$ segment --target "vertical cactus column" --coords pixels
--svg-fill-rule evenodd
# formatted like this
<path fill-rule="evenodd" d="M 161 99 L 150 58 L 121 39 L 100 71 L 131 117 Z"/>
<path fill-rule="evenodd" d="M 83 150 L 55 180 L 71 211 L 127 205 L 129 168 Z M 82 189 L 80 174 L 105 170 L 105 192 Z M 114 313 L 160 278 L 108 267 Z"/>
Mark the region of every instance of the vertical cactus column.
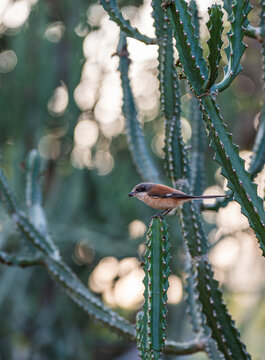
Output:
<path fill-rule="evenodd" d="M 263 252 L 265 255 L 265 215 L 262 201 L 257 195 L 256 184 L 252 183 L 249 175 L 245 169 L 243 161 L 239 156 L 238 148 L 232 142 L 232 138 L 227 129 L 220 114 L 218 105 L 215 96 L 215 92 L 224 90 L 229 86 L 234 78 L 241 70 L 240 60 L 246 47 L 242 40 L 248 23 L 247 16 L 251 8 L 248 1 L 241 0 L 235 1 L 232 6 L 232 12 L 229 19 L 231 28 L 228 34 L 229 44 L 225 51 L 228 58 L 228 63 L 225 69 L 224 79 L 218 84 L 212 84 L 216 74 L 213 66 L 219 63 L 218 49 L 221 45 L 220 41 L 217 49 L 215 42 L 208 42 L 210 49 L 209 67 L 210 71 L 207 69 L 205 61 L 202 60 L 202 51 L 197 38 L 194 32 L 194 27 L 192 21 L 191 13 L 185 0 L 163 1 L 163 6 L 169 17 L 176 41 L 176 45 L 179 53 L 179 58 L 191 89 L 199 101 L 201 110 L 211 139 L 211 145 L 215 151 L 215 159 L 221 166 L 222 174 L 228 179 L 228 185 L 234 193 L 235 199 L 241 206 L 241 211 L 248 219 L 250 225 L 255 232 Z M 220 28 L 222 14 L 220 8 L 215 6 L 215 11 L 210 12 L 211 17 L 218 19 L 214 28 L 212 20 L 209 27 L 211 35 Z"/>
<path fill-rule="evenodd" d="M 144 281 L 145 289 L 144 295 L 145 301 L 142 311 L 137 315 L 137 338 L 140 354 L 143 360 L 160 359 L 163 348 L 164 350 L 166 335 L 166 321 L 167 309 L 166 305 L 167 299 L 168 279 L 170 272 L 169 264 L 171 257 L 169 252 L 170 246 L 168 235 L 168 227 L 166 221 L 159 218 L 152 218 L 147 235 L 145 259 L 143 268 L 145 273 Z"/>

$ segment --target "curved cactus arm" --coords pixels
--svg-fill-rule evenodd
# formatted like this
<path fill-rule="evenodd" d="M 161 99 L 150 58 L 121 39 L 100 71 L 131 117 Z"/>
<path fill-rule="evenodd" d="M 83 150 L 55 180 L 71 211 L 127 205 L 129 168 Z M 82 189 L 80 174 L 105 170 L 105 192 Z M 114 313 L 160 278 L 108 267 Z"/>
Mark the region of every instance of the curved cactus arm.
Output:
<path fill-rule="evenodd" d="M 257 174 L 257 173 L 261 171 L 264 166 L 265 162 L 265 102 L 263 108 L 260 115 L 260 120 L 258 129 L 253 149 L 253 154 L 252 156 L 249 170 L 253 179 Z M 261 0 L 260 26 L 260 28 L 263 29 L 265 28 L 265 2 Z M 265 43 L 262 43 L 262 48 L 261 46 L 262 51 L 263 63 L 263 81 L 265 81 Z"/>
<path fill-rule="evenodd" d="M 255 178 L 258 173 L 262 170 L 265 164 L 265 105 L 264 108 L 260 116 L 260 121 L 255 141 L 253 149 L 253 154 L 251 159 L 249 171 L 251 175 L 252 178 Z"/>
<path fill-rule="evenodd" d="M 126 35 L 121 32 L 120 40 L 118 46 L 117 54 L 120 58 L 119 67 L 121 78 L 123 93 L 123 104 L 122 108 L 125 119 L 127 139 L 130 151 L 136 167 L 143 179 L 154 182 L 159 182 L 159 175 L 157 170 L 154 165 L 147 147 L 145 141 L 140 124 L 138 119 L 138 115 L 135 104 L 130 84 L 129 75 L 128 77 L 130 61 L 128 55 L 126 39 Z"/>
<path fill-rule="evenodd" d="M 7 252 L 1 251 L 0 252 L 0 263 L 2 263 L 6 265 L 17 266 L 24 268 L 27 267 L 39 265 L 43 265 L 44 263 L 42 254 L 38 254 L 30 256 L 21 256 L 5 253 Z"/>
<path fill-rule="evenodd" d="M 169 253 L 170 247 L 168 236 L 168 227 L 166 221 L 159 218 L 152 218 L 147 235 L 146 249 L 144 266 L 145 276 L 143 282 L 145 286 L 145 291 L 144 293 L 145 301 L 142 312 L 138 315 L 137 322 L 137 333 L 138 345 L 142 359 L 161 359 L 161 354 L 165 346 L 166 330 L 166 320 L 167 310 L 166 305 L 167 299 L 168 279 L 170 272 L 169 264 L 171 257 Z"/>
<path fill-rule="evenodd" d="M 40 205 L 42 201 L 42 196 L 39 184 L 40 166 L 41 160 L 39 155 L 36 149 L 34 149 L 29 152 L 26 162 L 26 203 L 28 208 L 29 208 L 33 207 L 36 203 L 36 205 Z"/>
<path fill-rule="evenodd" d="M 160 96 L 161 108 L 165 118 L 165 134 L 164 159 L 165 169 L 167 174 L 174 184 L 176 184 L 177 179 L 187 177 L 188 169 L 186 159 L 185 150 L 181 134 L 180 111 L 180 101 L 179 84 L 174 63 L 172 37 L 172 32 L 171 28 L 167 22 L 167 15 L 161 11 L 161 0 L 152 0 L 154 23 L 156 31 L 156 36 L 161 39 L 158 50 L 159 72 Z"/>
<path fill-rule="evenodd" d="M 202 338 L 195 338 L 194 340 L 185 342 L 177 343 L 173 341 L 168 340 L 167 339 L 165 344 L 164 353 L 171 354 L 184 355 L 188 355 L 196 353 L 201 351 L 205 351 L 206 341 L 206 339 Z"/>
<path fill-rule="evenodd" d="M 249 171 L 254 179 L 257 173 L 261 171 L 264 166 L 265 162 L 265 102 L 261 111 L 259 125 L 253 149 L 253 154 L 251 160 Z M 260 27 L 261 29 L 265 29 L 265 2 L 261 1 Z M 263 68 L 263 81 L 265 81 L 265 43 L 262 43 Z"/>
<path fill-rule="evenodd" d="M 260 244 L 263 254 L 265 254 L 265 216 L 262 199 L 257 196 L 257 185 L 251 182 L 249 173 L 245 170 L 243 160 L 240 158 L 238 150 L 232 142 L 232 138 L 230 134 L 228 134 L 220 114 L 214 98 L 205 95 L 203 98 L 199 99 L 204 117 L 211 139 L 211 145 L 215 152 L 215 159 L 221 166 L 221 172 L 228 180 L 228 187 L 235 192 L 235 199 L 241 206 L 242 213 L 247 216 L 250 225 L 255 232 Z"/>
<path fill-rule="evenodd" d="M 140 33 L 136 28 L 132 27 L 129 21 L 124 19 L 123 15 L 120 11 L 116 0 L 100 0 L 100 2 L 103 7 L 108 14 L 111 20 L 117 23 L 121 30 L 125 32 L 127 36 L 132 37 L 146 44 L 154 44 L 158 41 L 157 40 L 149 37 Z"/>
<path fill-rule="evenodd" d="M 198 94 L 202 94 L 202 88 L 205 81 L 208 77 L 208 71 L 206 62 L 203 56 L 203 52 L 200 46 L 198 37 L 196 34 L 195 27 L 192 23 L 192 15 L 185 0 L 170 0 L 162 2 L 162 5 L 168 16 L 173 30 L 179 55 L 179 58 L 192 89 Z"/>
<path fill-rule="evenodd" d="M 30 242 L 36 249 L 40 251 L 44 265 L 48 270 L 52 276 L 73 299 L 93 318 L 103 323 L 107 326 L 114 329 L 117 333 L 121 333 L 125 336 L 131 338 L 135 336 L 134 329 L 132 325 L 113 311 L 106 308 L 102 302 L 95 296 L 88 289 L 77 277 L 71 270 L 61 259 L 59 253 L 54 253 L 53 248 L 51 248 L 50 243 L 29 220 L 24 212 L 23 213 L 17 204 L 14 196 L 5 178 L 1 169 L 0 170 L 0 197 L 6 209 L 16 224 L 21 237 Z M 16 259 L 10 255 L 9 258 L 5 256 L 6 260 L 11 264 L 11 261 L 16 262 Z M 27 260 L 18 258 L 18 266 L 19 264 L 19 260 L 30 263 L 30 258 Z"/>
<path fill-rule="evenodd" d="M 42 195 L 39 183 L 40 172 L 41 168 L 41 159 L 36 148 L 30 151 L 26 161 L 26 200 L 28 216 L 31 222 L 45 238 L 49 243 L 54 252 L 58 254 L 58 250 L 52 240 L 48 230 L 46 216 L 42 206 Z"/>
<path fill-rule="evenodd" d="M 46 239 L 46 237 L 39 232 L 29 220 L 26 214 L 19 207 L 15 198 L 3 173 L 2 169 L 0 169 L 0 197 L 7 212 L 8 212 L 15 223 L 19 232 L 23 238 L 30 239 L 30 241 L 36 248 L 40 250 L 46 255 L 56 258 L 60 257 L 58 251 L 55 247 L 54 244 L 49 241 L 51 239 Z"/>
<path fill-rule="evenodd" d="M 237 75 L 242 69 L 240 62 L 241 59 L 247 46 L 243 43 L 243 39 L 247 26 L 249 23 L 247 16 L 251 9 L 251 5 L 249 4 L 249 0 L 234 0 L 231 6 L 232 12 L 229 18 L 231 27 L 228 33 L 229 45 L 225 48 L 225 52 L 228 60 L 228 64 L 224 67 L 224 79 L 219 83 L 212 87 L 213 91 L 222 91 L 226 89 L 231 83 Z"/>
<path fill-rule="evenodd" d="M 53 279 L 58 283 L 63 291 L 94 320 L 103 324 L 114 332 L 130 339 L 135 339 L 135 332 L 132 325 L 114 311 L 108 308 L 95 296 L 89 290 L 63 261 L 56 261 L 50 258 L 46 257 L 44 261 L 45 262 L 45 266 Z"/>
<path fill-rule="evenodd" d="M 247 27 L 245 34 L 247 36 L 255 39 L 262 43 L 265 41 L 265 31 L 264 26 L 262 27 L 254 27 L 249 24 Z"/>
<path fill-rule="evenodd" d="M 221 58 L 221 50 L 223 42 L 222 39 L 223 25 L 222 16 L 223 18 L 223 13 L 220 5 L 214 4 L 208 10 L 209 20 L 206 24 L 209 31 L 210 37 L 207 42 L 209 49 L 208 61 L 209 63 L 209 76 L 206 84 L 204 87 L 205 92 L 207 92 L 215 82 L 217 78 L 218 74 L 219 65 Z"/>

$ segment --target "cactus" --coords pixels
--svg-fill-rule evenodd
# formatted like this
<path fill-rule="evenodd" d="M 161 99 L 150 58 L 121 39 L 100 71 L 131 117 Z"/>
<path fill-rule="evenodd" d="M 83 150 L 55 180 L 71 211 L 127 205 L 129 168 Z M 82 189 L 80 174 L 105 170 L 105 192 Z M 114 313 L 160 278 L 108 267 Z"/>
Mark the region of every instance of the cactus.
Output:
<path fill-rule="evenodd" d="M 229 87 L 242 68 L 240 61 L 246 49 L 243 39 L 247 33 L 259 40 L 258 30 L 251 27 L 247 18 L 251 8 L 248 0 L 223 1 L 223 7 L 229 16 L 228 46 L 225 50 L 227 60 L 222 81 L 216 84 L 221 58 L 223 23 L 223 11 L 221 5 L 213 5 L 209 10 L 209 19 L 207 25 L 209 32 L 208 46 L 210 55 L 205 60 L 200 42 L 199 22 L 196 1 L 191 0 L 189 4 L 184 0 L 152 0 L 154 23 L 156 38 L 152 39 L 142 34 L 123 18 L 115 0 L 100 0 L 103 7 L 120 28 L 120 39 L 116 53 L 119 57 L 119 69 L 123 94 L 123 104 L 122 108 L 126 123 L 127 142 L 137 170 L 144 180 L 158 182 L 163 176 L 151 155 L 141 126 L 129 79 L 129 69 L 130 63 L 126 40 L 127 35 L 149 45 L 158 44 L 158 73 L 161 109 L 165 124 L 164 167 L 172 185 L 187 193 L 200 193 L 204 186 L 204 150 L 206 146 L 206 133 L 202 123 L 206 126 L 215 161 L 221 166 L 221 173 L 228 180 L 229 197 L 208 206 L 199 204 L 187 203 L 177 211 L 186 259 L 186 298 L 187 310 L 195 336 L 191 342 L 177 342 L 166 340 L 166 307 L 170 257 L 169 252 L 170 245 L 166 220 L 156 217 L 151 220 L 147 237 L 144 267 L 145 303 L 136 318 L 136 327 L 114 311 L 109 309 L 84 285 L 64 262 L 50 235 L 42 203 L 39 181 L 40 160 L 37 151 L 32 151 L 29 155 L 27 165 L 26 199 L 27 211 L 22 211 L 1 169 L 0 172 L 0 198 L 17 227 L 19 235 L 32 245 L 33 254 L 24 256 L 0 252 L 0 260 L 3 264 L 23 267 L 40 265 L 45 267 L 52 277 L 73 301 L 95 320 L 119 334 L 137 342 L 142 359 L 161 359 L 162 353 L 182 355 L 204 351 L 211 360 L 251 359 L 232 318 L 228 312 L 218 283 L 215 279 L 208 257 L 209 246 L 200 210 L 208 208 L 216 210 L 227 205 L 233 198 L 240 204 L 242 213 L 246 216 L 255 233 L 261 249 L 265 256 L 265 217 L 263 200 L 258 197 L 256 184 L 251 181 L 263 169 L 265 157 L 264 126 L 265 110 L 262 111 L 249 171 L 245 170 L 243 161 L 239 155 L 238 147 L 234 144 L 222 117 L 216 97 L 218 93 Z M 190 119 L 193 129 L 191 155 L 182 137 L 180 116 L 181 112 L 179 78 L 186 80 L 192 93 Z M 173 35 L 175 39 L 178 55 L 177 66 L 174 62 Z M 264 2 L 262 2 L 260 30 L 264 27 Z"/>
<path fill-rule="evenodd" d="M 222 173 L 228 180 L 228 185 L 235 194 L 235 200 L 240 203 L 243 214 L 248 217 L 249 223 L 256 233 L 261 248 L 264 253 L 265 249 L 265 217 L 262 200 L 257 195 L 256 185 L 250 181 L 250 175 L 245 171 L 243 161 L 239 158 L 238 149 L 233 145 L 231 135 L 227 133 L 226 127 L 220 114 L 218 105 L 213 92 L 224 90 L 232 81 L 235 76 L 241 69 L 240 60 L 243 54 L 245 47 L 242 41 L 245 27 L 248 23 L 246 17 L 250 10 L 249 4 L 241 1 L 235 2 L 233 6 L 233 16 L 231 20 L 231 29 L 229 33 L 229 45 L 226 49 L 226 54 L 229 60 L 228 64 L 225 69 L 225 75 L 221 83 L 212 86 L 213 94 L 203 93 L 203 86 L 202 82 L 198 83 L 199 79 L 205 76 L 205 67 L 203 62 L 201 65 L 198 59 L 195 67 L 196 54 L 201 53 L 201 49 L 196 38 L 192 26 L 183 26 L 191 23 L 191 15 L 184 0 L 177 2 L 164 2 L 164 7 L 170 19 L 176 41 L 176 46 L 180 54 L 180 60 L 182 64 L 192 91 L 194 92 L 198 99 L 202 113 L 208 129 L 211 140 L 211 145 L 216 152 L 215 159 L 222 167 Z M 198 74 L 199 72 L 200 76 L 195 78 L 194 74 Z M 189 42 L 186 42 L 186 37 Z"/>
<path fill-rule="evenodd" d="M 208 9 L 209 17 L 209 21 L 207 22 L 207 26 L 209 31 L 210 37 L 208 41 L 209 53 L 208 59 L 209 65 L 209 74 L 207 82 L 205 88 L 206 91 L 212 87 L 216 80 L 218 75 L 218 71 L 219 65 L 221 58 L 221 48 L 223 43 L 221 35 L 223 31 L 223 24 L 222 20 L 223 14 L 220 6 L 214 5 Z"/>
<path fill-rule="evenodd" d="M 136 167 L 143 179 L 150 181 L 159 182 L 159 175 L 157 170 L 154 165 L 147 147 L 145 141 L 138 119 L 138 115 L 134 101 L 129 79 L 128 77 L 130 61 L 128 57 L 126 37 L 124 33 L 121 33 L 120 40 L 118 45 L 117 54 L 120 58 L 119 68 L 121 75 L 121 79 L 123 91 L 123 111 L 126 121 L 127 138 L 129 147 L 133 155 L 133 159 Z"/>
<path fill-rule="evenodd" d="M 121 30 L 125 32 L 128 36 L 132 37 L 147 44 L 152 44 L 156 43 L 156 39 L 149 38 L 149 37 L 142 34 L 135 28 L 133 28 L 128 20 L 125 20 L 121 12 L 120 11 L 118 6 L 116 0 L 101 0 L 101 4 L 108 13 L 110 17 L 110 19 L 117 23 Z"/>
<path fill-rule="evenodd" d="M 170 260 L 170 255 L 169 253 L 170 245 L 168 236 L 167 223 L 163 220 L 159 218 L 152 218 L 147 236 L 145 259 L 144 267 L 145 277 L 143 282 L 145 286 L 145 302 L 142 311 L 138 314 L 137 321 L 137 336 L 139 349 L 142 359 L 161 359 L 161 353 L 165 346 L 166 330 L 166 320 L 167 310 L 166 305 L 167 299 L 168 279 L 170 272 L 169 264 Z"/>

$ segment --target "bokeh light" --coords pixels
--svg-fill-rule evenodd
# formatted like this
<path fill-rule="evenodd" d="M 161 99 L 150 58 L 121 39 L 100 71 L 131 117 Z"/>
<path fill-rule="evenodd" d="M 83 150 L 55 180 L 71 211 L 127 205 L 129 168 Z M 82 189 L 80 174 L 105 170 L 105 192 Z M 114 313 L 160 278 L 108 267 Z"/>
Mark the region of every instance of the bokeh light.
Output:
<path fill-rule="evenodd" d="M 89 286 L 93 291 L 98 293 L 103 292 L 103 291 L 111 286 L 114 279 L 117 276 L 118 272 L 118 267 L 119 261 L 114 257 L 104 257 L 98 264 L 93 271 L 89 278 Z"/>
<path fill-rule="evenodd" d="M 59 156 L 61 148 L 59 140 L 54 137 L 50 135 L 46 135 L 41 138 L 38 145 L 38 151 L 41 156 L 45 159 L 50 160 L 54 160 Z"/>
<path fill-rule="evenodd" d="M 140 237 L 144 235 L 146 231 L 146 225 L 142 222 L 144 221 L 138 220 L 133 220 L 129 225 L 129 233 L 130 237 L 135 238 Z"/>
<path fill-rule="evenodd" d="M 16 53 L 12 50 L 6 50 L 0 53 L 0 73 L 7 73 L 13 70 L 15 67 L 17 63 L 17 58 Z"/>
<path fill-rule="evenodd" d="M 168 298 L 168 303 L 171 304 L 177 304 L 181 302 L 183 295 L 182 281 L 181 280 L 178 276 L 174 275 L 170 275 L 169 278 L 169 286 L 167 294 Z"/>
<path fill-rule="evenodd" d="M 142 269 L 138 268 L 133 270 L 124 276 L 119 279 L 115 285 L 114 290 L 114 296 L 116 304 L 121 307 L 128 309 L 134 309 L 140 306 L 143 301 L 144 286 L 142 282 L 144 277 L 144 273 Z"/>
<path fill-rule="evenodd" d="M 18 0 L 16 1 L 10 1 L 8 5 L 5 8 L 5 10 L 2 21 L 5 26 L 12 29 L 15 28 L 22 26 L 27 19 L 30 13 L 31 6 L 31 2 L 28 0 Z"/>
<path fill-rule="evenodd" d="M 89 245 L 86 240 L 82 240 L 76 245 L 75 250 L 75 255 L 81 264 L 89 264 L 94 260 L 95 254 L 95 250 L 90 246 Z"/>
<path fill-rule="evenodd" d="M 234 237 L 228 236 L 227 236 L 211 250 L 210 255 L 210 260 L 213 265 L 224 270 L 231 268 L 236 262 L 239 255 L 239 244 Z"/>
<path fill-rule="evenodd" d="M 59 21 L 55 22 L 54 22 L 48 25 L 47 29 L 46 29 L 44 34 L 45 38 L 51 42 L 56 43 L 57 43 L 61 40 L 63 36 L 65 31 L 65 27 L 63 23 Z"/>
<path fill-rule="evenodd" d="M 69 98 L 67 89 L 64 83 L 62 83 L 62 85 L 56 88 L 54 91 L 47 104 L 48 110 L 53 116 L 62 116 L 66 109 L 69 101 Z"/>
<path fill-rule="evenodd" d="M 79 121 L 75 129 L 74 138 L 75 139 L 75 143 L 79 146 L 88 147 L 92 147 L 96 143 L 98 136 L 99 133 L 98 126 L 95 122 L 96 121 L 88 120 L 84 120 L 86 119 Z"/>

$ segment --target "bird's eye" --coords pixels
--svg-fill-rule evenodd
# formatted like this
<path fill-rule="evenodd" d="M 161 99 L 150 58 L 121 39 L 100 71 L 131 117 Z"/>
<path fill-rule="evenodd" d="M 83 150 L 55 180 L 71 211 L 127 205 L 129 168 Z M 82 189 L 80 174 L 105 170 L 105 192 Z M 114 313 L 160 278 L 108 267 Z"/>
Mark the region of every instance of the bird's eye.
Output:
<path fill-rule="evenodd" d="M 135 190 L 138 192 L 144 192 L 145 190 L 145 188 L 143 187 L 139 187 Z"/>

